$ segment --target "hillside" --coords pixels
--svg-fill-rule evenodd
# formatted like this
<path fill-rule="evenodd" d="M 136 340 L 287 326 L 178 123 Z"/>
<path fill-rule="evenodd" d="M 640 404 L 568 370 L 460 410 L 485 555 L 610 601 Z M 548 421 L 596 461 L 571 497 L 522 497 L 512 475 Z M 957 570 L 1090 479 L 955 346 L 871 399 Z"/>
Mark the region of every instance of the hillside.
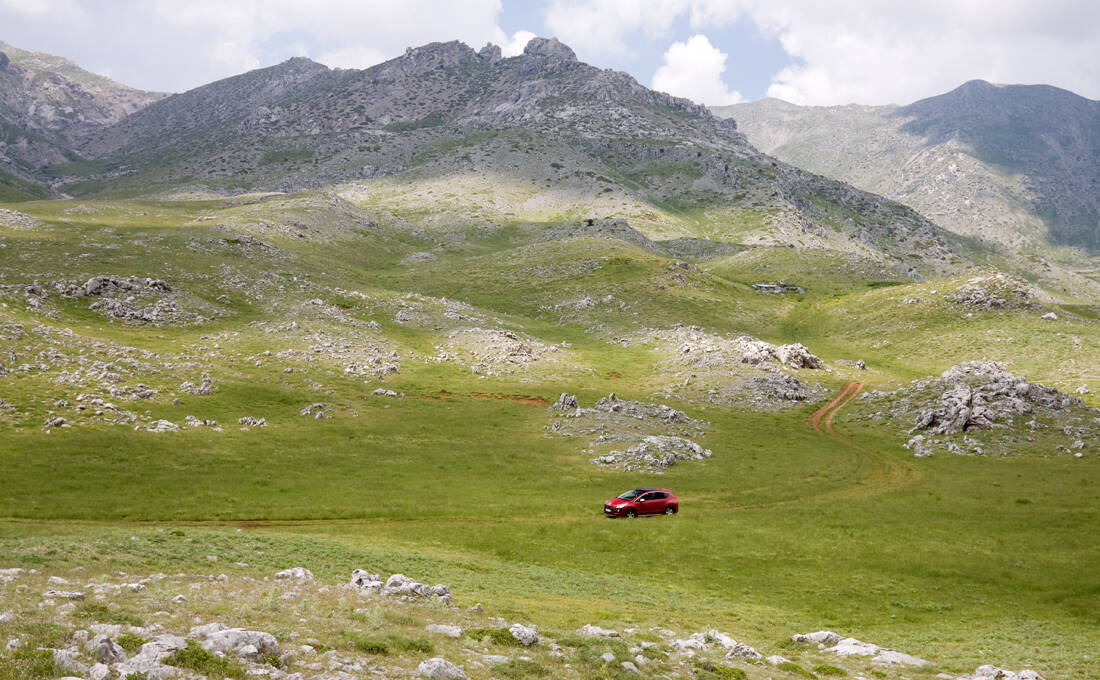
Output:
<path fill-rule="evenodd" d="M 71 199 L 9 201 L 0 210 L 0 573 L 0 680 L 155 680 L 427 678 L 615 680 L 1012 679 L 1097 677 L 1100 495 L 1100 306 L 1085 288 L 1066 295 L 1062 274 L 1033 277 L 1010 252 L 945 231 L 908 207 L 768 157 L 701 106 L 647 90 L 624 74 L 589 67 L 558 41 L 537 39 L 511 60 L 457 43 L 428 44 L 368 70 L 331 70 L 302 58 L 161 99 L 79 141 L 80 162 L 49 167 Z M 605 500 L 636 487 L 670 488 L 681 500 L 676 515 L 611 520 L 602 515 Z"/>
<path fill-rule="evenodd" d="M 43 185 L 49 177 L 43 170 L 48 165 L 65 164 L 81 158 L 73 151 L 95 131 L 119 121 L 165 95 L 133 89 L 82 69 L 69 60 L 49 54 L 24 51 L 0 41 L 0 126 L 4 132 L 0 147 L 0 189 L 15 197 L 21 193 L 33 196 L 48 193 Z"/>
<path fill-rule="evenodd" d="M 758 148 L 792 164 L 904 202 L 947 229 L 1029 252 L 1050 253 L 1068 245 L 1096 255 L 1100 248 L 1100 103 L 1050 86 L 993 85 L 983 81 L 971 81 L 950 92 L 905 106 L 798 107 L 775 99 L 715 108 L 716 115 L 736 118 L 740 128 Z"/>

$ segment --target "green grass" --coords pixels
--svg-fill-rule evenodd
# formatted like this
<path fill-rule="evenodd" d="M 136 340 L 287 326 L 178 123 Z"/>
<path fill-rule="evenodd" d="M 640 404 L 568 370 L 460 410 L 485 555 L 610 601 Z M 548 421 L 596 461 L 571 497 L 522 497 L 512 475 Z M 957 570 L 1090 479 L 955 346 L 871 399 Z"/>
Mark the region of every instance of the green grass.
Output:
<path fill-rule="evenodd" d="M 366 654 L 374 655 L 407 654 L 431 654 L 434 648 L 429 640 L 419 637 L 414 638 L 396 634 L 390 634 L 383 637 L 377 637 L 367 636 L 351 632 L 348 636 L 348 645 L 356 651 Z"/>
<path fill-rule="evenodd" d="M 195 640 L 187 640 L 187 646 L 174 652 L 163 660 L 163 664 L 192 671 L 213 679 L 231 678 L 235 680 L 243 679 L 246 675 L 244 667 L 235 661 L 224 657 L 220 657 L 203 649 Z"/>
<path fill-rule="evenodd" d="M 962 673 L 989 661 L 1014 669 L 1033 666 L 1052 676 L 1082 680 L 1100 671 L 1093 643 L 1100 633 L 1100 548 L 1093 538 L 1100 515 L 1100 470 L 1092 457 L 1078 461 L 1027 449 L 1005 459 L 938 457 L 914 461 L 900 446 L 905 434 L 857 417 L 858 402 L 837 416 L 838 437 L 819 436 L 803 424 L 816 403 L 770 414 L 654 397 L 670 383 L 644 347 L 616 342 L 642 328 L 695 323 L 716 334 L 750 333 L 773 342 L 802 342 L 828 360 L 864 358 L 868 389 L 894 386 L 980 355 L 1008 360 L 1027 377 L 1100 387 L 1080 358 L 1100 351 L 1093 321 L 1077 318 L 1048 323 L 1018 312 L 965 315 L 942 300 L 951 281 L 895 282 L 869 263 L 823 252 L 758 247 L 706 261 L 679 286 L 668 277 L 669 257 L 631 244 L 590 237 L 538 241 L 539 225 L 465 230 L 400 213 L 448 246 L 379 217 L 380 229 L 317 242 L 262 230 L 245 216 L 270 217 L 265 208 L 216 202 L 42 202 L 14 206 L 46 222 L 42 230 L 3 233 L 3 283 L 30 283 L 46 262 L 73 281 L 104 272 L 161 277 L 205 303 L 229 295 L 226 317 L 192 329 L 109 323 L 80 300 L 47 299 L 52 317 L 27 310 L 21 295 L 3 297 L 0 319 L 20 362 L 81 354 L 125 367 L 148 351 L 187 367 L 125 377 L 160 390 L 156 399 L 122 405 L 155 418 L 214 417 L 226 428 L 159 435 L 94 424 L 74 415 L 75 427 L 45 434 L 41 426 L 55 402 L 95 388 L 66 385 L 55 372 L 14 371 L 0 383 L 18 415 L 0 414 L 0 550 L 6 565 L 61 570 L 83 565 L 93 573 L 210 572 L 213 553 L 219 570 L 262 577 L 299 562 L 330 583 L 344 583 L 354 567 L 451 585 L 459 608 L 482 601 L 491 614 L 567 632 L 589 622 L 614 628 L 664 626 L 685 633 L 717 627 L 752 645 L 826 628 L 937 661 L 938 669 Z M 475 395 L 530 395 L 552 401 L 565 390 L 588 405 L 607 393 L 667 403 L 712 423 L 702 443 L 716 453 L 707 463 L 684 463 L 662 475 L 596 469 L 575 439 L 550 436 L 545 406 Z M 466 325 L 511 327 L 564 347 L 561 365 L 481 378 L 464 365 L 428 361 L 451 328 Z M 278 356 L 318 333 L 341 337 L 353 323 L 333 321 L 306 303 L 314 297 L 343 306 L 353 321 L 375 320 L 402 357 L 401 373 L 380 380 L 347 376 L 335 362 L 293 363 Z M 392 656 L 430 653 L 412 618 L 365 613 L 344 648 Z M 602 500 L 636 485 L 668 486 L 683 499 L 679 516 L 632 522 L 604 520 Z M 425 324 L 395 322 L 406 292 L 467 301 L 484 320 L 457 323 L 438 314 Z M 628 661 L 625 642 L 559 636 L 589 678 L 613 674 L 598 657 L 608 651 Z M 247 253 L 216 225 L 238 220 L 284 254 L 274 262 Z M 135 613 L 90 602 L 77 607 L 76 621 L 133 623 Z M 755 294 L 748 284 L 780 279 L 806 286 L 805 297 Z M 179 384 L 210 370 L 219 389 L 209 398 L 180 394 Z M 507 630 L 471 627 L 466 636 L 509 651 L 517 644 Z M 628 306 L 564 311 L 554 304 L 609 294 Z M 222 279 L 226 269 L 282 291 L 262 298 Z M 322 226 L 341 218 L 325 208 L 280 211 Z M 297 411 L 316 400 L 337 405 L 332 419 L 301 418 Z M 270 427 L 240 432 L 237 416 L 264 415 Z M 438 259 L 412 266 L 400 262 L 409 252 L 433 249 Z M 809 376 L 835 391 L 847 377 L 836 372 Z M 125 362 L 109 354 L 112 343 L 134 348 Z M 374 397 L 379 386 L 405 393 L 404 400 Z M 72 327 L 75 337 L 45 333 L 52 324 Z M 290 317 L 302 326 L 296 333 L 276 326 Z M 0 639 L 22 633 L 0 623 Z M 518 666 L 499 674 L 538 674 Z M 590 259 L 598 268 L 570 269 Z"/>
<path fill-rule="evenodd" d="M 748 676 L 745 671 L 739 668 L 724 665 L 705 660 L 696 660 L 695 670 L 696 669 L 695 677 L 700 680 L 746 680 Z M 781 665 L 780 670 L 785 670 Z"/>
<path fill-rule="evenodd" d="M 130 655 L 136 654 L 147 641 L 147 640 L 137 635 L 129 633 L 122 633 L 114 638 L 114 641 Z"/>
<path fill-rule="evenodd" d="M 59 673 L 50 650 L 46 649 L 19 649 L 8 655 L 0 655 L 0 680 L 51 680 L 57 677 Z"/>
<path fill-rule="evenodd" d="M 505 663 L 495 664 L 491 667 L 493 672 L 497 677 L 513 680 L 521 680 L 527 678 L 548 677 L 552 671 L 536 662 L 522 659 L 512 659 Z"/>
<path fill-rule="evenodd" d="M 117 608 L 98 602 L 82 602 L 77 608 L 75 613 L 76 617 L 100 623 L 107 623 L 122 624 L 134 626 L 143 626 L 144 622 L 140 617 L 123 611 Z"/>

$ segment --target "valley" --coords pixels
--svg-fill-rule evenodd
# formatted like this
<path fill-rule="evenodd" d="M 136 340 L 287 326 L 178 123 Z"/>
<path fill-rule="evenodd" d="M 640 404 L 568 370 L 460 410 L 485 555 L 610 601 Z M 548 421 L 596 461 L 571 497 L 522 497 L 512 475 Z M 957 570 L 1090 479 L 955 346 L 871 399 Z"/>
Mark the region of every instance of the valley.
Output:
<path fill-rule="evenodd" d="M 1076 269 L 953 231 L 902 204 L 772 159 L 700 106 L 647 90 L 625 75 L 584 65 L 558 41 L 535 40 L 519 58 L 453 43 L 428 45 L 372 69 L 335 71 L 299 59 L 155 102 L 80 141 L 77 165 L 47 164 L 27 176 L 44 194 L 2 204 L 0 230 L 0 568 L 25 570 L 0 581 L 0 616 L 0 677 L 62 677 L 58 659 L 26 650 L 65 649 L 92 674 L 95 635 L 218 639 L 208 623 L 270 632 L 279 652 L 232 649 L 179 677 L 357 678 L 430 676 L 420 665 L 443 656 L 470 677 L 971 678 L 982 665 L 1082 680 L 1100 674 L 1100 541 L 1099 281 L 1084 256 Z M 682 501 L 679 515 L 635 520 L 605 520 L 601 501 L 637 485 L 672 488 Z M 453 604 L 347 584 L 353 569 L 448 585 Z M 667 438 L 685 438 L 710 454 L 645 464 L 591 462 Z M 878 660 L 882 649 L 846 656 L 791 635 L 830 630 L 928 662 Z M 174 647 L 141 672 L 171 678 Z M 526 647 L 512 627 L 534 627 L 542 642 Z M 620 638 L 579 632 L 586 624 L 620 632 Z M 310 570 L 311 579 L 275 576 L 295 566 Z M 459 625 L 456 639 L 427 625 Z"/>

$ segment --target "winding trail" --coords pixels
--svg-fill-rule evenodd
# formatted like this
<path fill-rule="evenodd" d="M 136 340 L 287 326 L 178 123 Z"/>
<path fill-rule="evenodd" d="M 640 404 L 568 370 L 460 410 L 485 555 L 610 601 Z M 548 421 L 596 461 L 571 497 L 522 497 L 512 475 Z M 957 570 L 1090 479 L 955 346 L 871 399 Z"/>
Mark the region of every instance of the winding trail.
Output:
<path fill-rule="evenodd" d="M 836 397 L 813 413 L 806 421 L 806 425 L 823 436 L 835 438 L 864 456 L 869 468 L 866 476 L 849 487 L 817 496 L 816 498 L 847 499 L 867 497 L 892 492 L 908 486 L 920 479 L 921 472 L 909 462 L 886 454 L 879 450 L 859 443 L 850 437 L 833 431 L 833 420 L 837 413 L 857 396 L 865 384 L 858 382 L 852 382 L 845 385 Z"/>
<path fill-rule="evenodd" d="M 863 387 L 863 383 L 851 382 L 844 386 L 840 394 L 831 401 L 814 412 L 807 423 L 816 431 L 833 434 L 832 423 L 833 418 L 839 410 L 853 399 Z M 820 424 L 824 417 L 824 430 Z"/>

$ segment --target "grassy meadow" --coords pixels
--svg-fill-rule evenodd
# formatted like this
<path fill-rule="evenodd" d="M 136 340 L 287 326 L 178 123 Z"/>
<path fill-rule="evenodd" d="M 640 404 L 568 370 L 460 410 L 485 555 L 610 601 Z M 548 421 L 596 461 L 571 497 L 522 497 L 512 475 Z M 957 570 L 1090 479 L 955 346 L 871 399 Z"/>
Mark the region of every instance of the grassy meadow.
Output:
<path fill-rule="evenodd" d="M 491 231 L 404 226 L 396 219 L 330 236 L 325 208 L 304 208 L 295 219 L 317 229 L 307 238 L 272 231 L 256 218 L 264 204 L 87 201 L 11 205 L 45 222 L 39 230 L 0 230 L 0 283 L 21 285 L 109 273 L 166 278 L 190 308 L 218 311 L 209 323 L 182 327 L 129 325 L 89 311 L 88 300 L 50 295 L 38 310 L 10 290 L 0 299 L 1 349 L 11 374 L 0 379 L 0 398 L 18 408 L 0 415 L 0 567 L 36 568 L 50 574 L 160 571 L 263 576 L 300 564 L 331 583 L 345 582 L 354 567 L 449 584 L 460 608 L 481 602 L 489 613 L 567 632 L 585 624 L 725 631 L 763 651 L 802 660 L 784 641 L 793 634 L 828 629 L 929 659 L 929 669 L 889 671 L 889 677 L 930 678 L 939 672 L 965 673 L 984 663 L 1078 680 L 1100 676 L 1100 464 L 1041 449 L 1006 457 L 910 456 L 903 433 L 858 417 L 858 402 L 838 413 L 835 436 L 814 431 L 806 422 L 820 402 L 765 412 L 652 397 L 671 382 L 650 350 L 622 339 L 639 330 L 691 323 L 719 335 L 745 333 L 773 342 L 801 342 L 834 366 L 829 372 L 797 371 L 835 393 L 857 376 L 869 389 L 889 389 L 971 359 L 999 359 L 1024 376 L 1065 389 L 1088 384 L 1093 406 L 1100 381 L 1088 359 L 1100 355 L 1096 319 L 1063 311 L 1055 323 L 1015 309 L 966 315 L 944 300 L 947 291 L 967 279 L 906 283 L 870 262 L 764 247 L 669 268 L 675 258 L 626 241 L 591 238 L 540 240 L 515 224 Z M 586 441 L 551 434 L 548 406 L 562 392 L 575 393 L 586 407 L 605 394 L 669 404 L 711 424 L 699 442 L 715 453 L 705 462 L 685 462 L 660 475 L 603 469 L 587 463 Z M 77 355 L 114 365 L 124 378 L 159 390 L 156 398 L 124 405 L 153 419 L 215 418 L 225 431 L 201 428 L 158 434 L 71 416 L 71 428 L 43 427 L 60 401 L 102 388 L 65 381 L 61 373 L 85 370 Z M 461 363 L 433 359 L 455 327 L 508 327 L 560 348 L 554 361 L 479 375 Z M 306 363 L 282 352 L 327 342 L 362 344 L 365 337 L 401 354 L 400 372 L 380 378 L 350 374 L 322 354 Z M 605 498 L 638 485 L 670 487 L 681 499 L 680 515 L 632 521 L 606 521 L 600 511 Z M 770 296 L 752 292 L 751 282 L 783 278 L 807 287 L 806 295 Z M 182 393 L 177 386 L 209 372 L 217 388 L 209 397 Z M 443 298 L 469 303 L 468 322 L 433 311 Z M 315 419 L 298 413 L 312 401 L 333 404 L 333 418 Z M 262 252 L 233 243 L 230 232 L 250 234 L 272 248 Z M 578 308 L 569 304 L 583 296 L 615 298 L 615 305 Z M 241 431 L 238 416 L 263 416 L 268 426 Z M 863 358 L 870 370 L 855 373 L 833 362 Z M 415 323 L 394 320 L 402 308 L 426 316 Z M 747 668 L 753 678 L 783 676 L 773 669 Z M 410 265 L 404 258 L 425 250 L 435 258 Z M 372 394 L 379 386 L 405 395 L 400 399 Z M 224 615 L 256 623 L 257 611 Z"/>

